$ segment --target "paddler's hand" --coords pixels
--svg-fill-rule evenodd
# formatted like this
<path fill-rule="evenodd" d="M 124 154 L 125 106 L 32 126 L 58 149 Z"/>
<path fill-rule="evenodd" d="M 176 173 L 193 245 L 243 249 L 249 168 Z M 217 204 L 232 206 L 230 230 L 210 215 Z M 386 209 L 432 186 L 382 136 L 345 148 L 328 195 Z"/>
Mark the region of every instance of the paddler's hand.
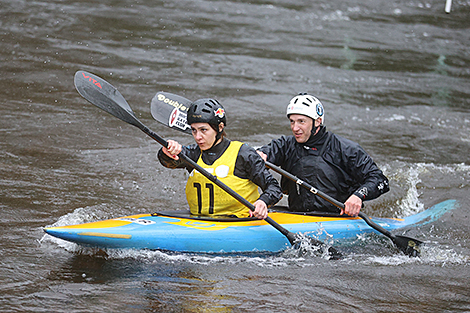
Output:
<path fill-rule="evenodd" d="M 355 195 L 351 195 L 344 204 L 345 206 L 344 210 L 341 210 L 341 215 L 346 214 L 353 217 L 357 217 L 362 207 L 362 201 L 359 197 Z"/>
<path fill-rule="evenodd" d="M 263 219 L 267 218 L 268 214 L 268 211 L 267 206 L 265 202 L 261 200 L 257 200 L 254 204 L 255 210 L 254 212 L 250 211 L 253 215 L 259 219 Z"/>
<path fill-rule="evenodd" d="M 177 142 L 173 140 L 168 140 L 167 143 L 167 148 L 163 147 L 162 150 L 166 155 L 173 159 L 177 160 L 179 159 L 178 154 L 181 153 L 182 149 L 182 145 Z"/>
<path fill-rule="evenodd" d="M 267 155 L 261 151 L 257 150 L 256 151 L 266 163 L 267 160 Z"/>

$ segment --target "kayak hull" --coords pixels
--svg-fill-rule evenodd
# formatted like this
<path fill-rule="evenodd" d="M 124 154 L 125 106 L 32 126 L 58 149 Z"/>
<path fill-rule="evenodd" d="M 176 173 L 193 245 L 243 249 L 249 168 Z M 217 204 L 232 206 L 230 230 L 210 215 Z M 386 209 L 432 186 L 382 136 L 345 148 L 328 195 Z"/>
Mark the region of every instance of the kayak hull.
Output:
<path fill-rule="evenodd" d="M 284 235 L 264 221 L 251 219 L 216 219 L 191 217 L 180 212 L 176 214 L 159 213 L 134 215 L 84 224 L 43 228 L 45 232 L 50 235 L 64 240 L 86 246 L 102 248 L 165 250 L 179 252 L 215 253 L 275 252 L 279 252 L 291 246 Z M 353 239 L 362 234 L 376 232 L 360 218 L 318 215 L 307 215 L 282 212 L 270 212 L 269 216 L 275 221 L 291 232 L 300 233 L 322 240 L 330 237 L 335 241 Z M 455 208 L 456 200 L 447 200 L 432 207 L 420 213 L 402 219 L 384 218 L 370 218 L 376 223 L 390 231 L 402 228 L 421 225 L 435 221 L 446 212 Z"/>

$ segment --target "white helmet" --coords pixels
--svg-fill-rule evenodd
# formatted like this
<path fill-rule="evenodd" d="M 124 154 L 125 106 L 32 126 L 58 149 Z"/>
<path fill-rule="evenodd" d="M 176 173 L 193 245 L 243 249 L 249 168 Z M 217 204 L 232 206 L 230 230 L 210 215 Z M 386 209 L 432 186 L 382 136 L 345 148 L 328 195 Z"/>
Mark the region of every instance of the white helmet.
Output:
<path fill-rule="evenodd" d="M 287 108 L 287 114 L 286 112 L 287 117 L 292 114 L 299 114 L 307 116 L 315 120 L 321 117 L 322 119 L 322 126 L 324 123 L 324 119 L 325 119 L 323 106 L 319 99 L 311 95 L 305 93 L 301 93 L 293 98 L 292 98 Z"/>

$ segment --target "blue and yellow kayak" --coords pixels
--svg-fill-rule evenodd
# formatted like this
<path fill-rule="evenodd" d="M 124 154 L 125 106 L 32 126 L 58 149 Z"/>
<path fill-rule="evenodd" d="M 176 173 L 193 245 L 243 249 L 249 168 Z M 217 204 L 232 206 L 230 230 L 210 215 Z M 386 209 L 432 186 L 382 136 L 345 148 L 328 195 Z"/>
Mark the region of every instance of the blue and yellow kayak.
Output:
<path fill-rule="evenodd" d="M 279 252 L 288 248 L 290 244 L 286 237 L 270 225 L 262 220 L 252 219 L 194 217 L 179 211 L 148 214 L 141 214 L 88 223 L 67 226 L 51 227 L 44 228 L 45 233 L 64 240 L 86 246 L 104 248 L 120 248 L 145 249 L 181 252 L 216 253 L 275 252 Z M 320 240 L 325 240 L 327 236 L 332 236 L 334 241 L 357 238 L 360 234 L 376 232 L 360 218 L 345 217 L 318 213 L 301 214 L 273 211 L 268 214 L 272 219 L 293 233 L 300 233 L 314 237 Z M 446 200 L 422 212 L 402 219 L 392 218 L 371 218 L 371 220 L 390 231 L 406 227 L 422 225 L 435 221 L 445 213 L 455 208 L 457 204 L 455 200 Z"/>

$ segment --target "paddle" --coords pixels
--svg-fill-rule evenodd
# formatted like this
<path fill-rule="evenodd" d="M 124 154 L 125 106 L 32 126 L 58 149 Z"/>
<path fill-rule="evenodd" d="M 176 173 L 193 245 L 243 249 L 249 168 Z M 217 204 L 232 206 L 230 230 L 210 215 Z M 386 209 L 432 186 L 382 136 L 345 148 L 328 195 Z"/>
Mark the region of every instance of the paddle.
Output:
<path fill-rule="evenodd" d="M 360 211 L 359 217 L 363 219 L 369 226 L 391 239 L 394 244 L 405 254 L 411 257 L 415 257 L 419 256 L 420 252 L 419 247 L 422 243 L 421 241 L 408 237 L 402 236 L 396 236 L 392 234 L 387 230 L 383 228 L 379 225 L 373 222 L 367 215 Z M 320 197 L 341 209 L 344 209 L 344 204 L 338 201 L 319 190 L 315 188 L 309 184 L 301 180 L 295 176 L 271 163 L 266 161 L 266 166 L 289 179 L 293 181 L 297 184 L 305 188 L 314 194 Z"/>
<path fill-rule="evenodd" d="M 127 102 L 117 89 L 106 81 L 96 75 L 82 71 L 77 71 L 74 77 L 74 81 L 75 87 L 81 96 L 94 105 L 114 116 L 138 128 L 165 147 L 167 147 L 167 141 L 151 130 L 137 119 L 137 118 Z M 255 210 L 254 206 L 248 201 L 235 192 L 195 162 L 183 154 L 180 154 L 179 157 L 210 180 L 252 211 Z M 299 235 L 293 233 L 284 228 L 269 217 L 264 220 L 282 233 L 287 238 L 291 245 L 297 244 L 300 239 Z M 335 248 L 329 247 L 328 251 L 332 259 L 338 259 L 342 256 Z M 321 241 L 309 237 L 310 243 L 317 246 L 324 245 Z"/>

